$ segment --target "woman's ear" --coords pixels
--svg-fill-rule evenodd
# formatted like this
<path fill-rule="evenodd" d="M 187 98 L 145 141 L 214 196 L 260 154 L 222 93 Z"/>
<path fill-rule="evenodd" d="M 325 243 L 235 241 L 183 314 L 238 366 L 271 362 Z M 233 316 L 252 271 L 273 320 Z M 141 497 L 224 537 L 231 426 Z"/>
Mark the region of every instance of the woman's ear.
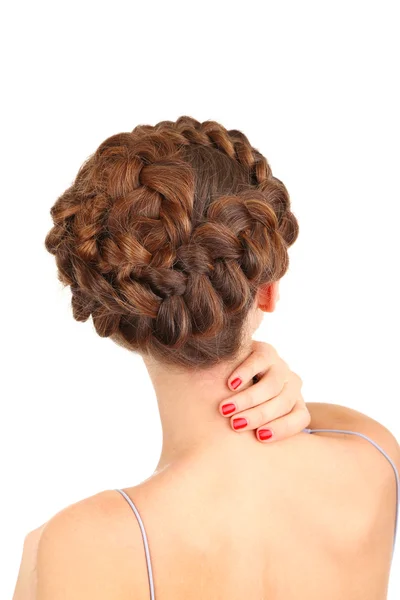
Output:
<path fill-rule="evenodd" d="M 276 304 L 280 297 L 279 292 L 279 280 L 271 283 L 260 286 L 258 293 L 258 306 L 262 311 L 267 312 L 272 312 L 275 310 Z"/>

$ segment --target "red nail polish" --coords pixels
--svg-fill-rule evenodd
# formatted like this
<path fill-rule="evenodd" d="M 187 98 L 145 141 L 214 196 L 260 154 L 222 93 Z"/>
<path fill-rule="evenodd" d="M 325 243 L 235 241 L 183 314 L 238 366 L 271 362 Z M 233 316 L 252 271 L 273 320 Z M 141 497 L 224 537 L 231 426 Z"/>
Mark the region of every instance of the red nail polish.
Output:
<path fill-rule="evenodd" d="M 233 419 L 233 427 L 235 430 L 244 428 L 245 427 L 246 427 L 248 423 L 246 419 L 244 418 L 235 418 L 237 419 Z"/>
<path fill-rule="evenodd" d="M 259 438 L 262 440 L 266 440 L 271 438 L 273 434 L 271 430 L 267 429 L 260 429 L 258 432 Z"/>
<path fill-rule="evenodd" d="M 242 382 L 242 380 L 241 379 L 237 377 L 231 382 L 231 386 L 233 389 L 237 389 L 237 388 Z"/>
<path fill-rule="evenodd" d="M 223 404 L 221 408 L 223 415 L 228 415 L 236 411 L 236 405 L 232 403 L 226 403 L 228 404 Z"/>

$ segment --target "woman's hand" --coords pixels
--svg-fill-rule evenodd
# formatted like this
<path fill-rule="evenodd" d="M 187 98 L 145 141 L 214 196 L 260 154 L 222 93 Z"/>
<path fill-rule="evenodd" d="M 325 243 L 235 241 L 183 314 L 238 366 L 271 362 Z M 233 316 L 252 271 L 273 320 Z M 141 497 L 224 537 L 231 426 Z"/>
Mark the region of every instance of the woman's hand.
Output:
<path fill-rule="evenodd" d="M 273 346 L 263 342 L 253 341 L 253 350 L 249 357 L 240 365 L 236 368 L 228 379 L 228 387 L 237 393 L 220 403 L 219 410 L 221 415 L 230 417 L 232 428 L 236 431 L 256 430 L 256 436 L 258 440 L 271 442 L 284 439 L 300 432 L 309 425 L 311 417 L 301 393 L 302 381 L 298 375 L 290 370 L 287 364 L 279 356 Z M 252 379 L 255 384 L 243 389 Z"/>

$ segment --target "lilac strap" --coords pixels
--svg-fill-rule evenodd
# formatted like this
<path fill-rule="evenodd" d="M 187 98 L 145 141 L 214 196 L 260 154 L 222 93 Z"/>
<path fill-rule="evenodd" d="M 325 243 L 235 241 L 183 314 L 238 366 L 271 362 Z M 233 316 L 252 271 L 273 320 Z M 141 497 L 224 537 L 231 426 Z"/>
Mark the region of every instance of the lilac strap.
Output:
<path fill-rule="evenodd" d="M 140 527 L 144 544 L 146 559 L 148 574 L 150 590 L 150 594 L 151 600 L 155 600 L 154 581 L 152 570 L 149 547 L 147 537 L 143 523 L 139 513 L 136 507 L 133 502 L 127 494 L 121 489 L 114 490 L 121 493 L 130 505 L 136 516 Z"/>

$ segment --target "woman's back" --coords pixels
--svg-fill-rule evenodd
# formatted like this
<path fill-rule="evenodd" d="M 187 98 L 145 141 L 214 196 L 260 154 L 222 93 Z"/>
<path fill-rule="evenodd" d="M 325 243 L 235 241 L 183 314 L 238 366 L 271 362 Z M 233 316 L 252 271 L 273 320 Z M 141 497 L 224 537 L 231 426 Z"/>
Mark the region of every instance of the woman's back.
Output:
<path fill-rule="evenodd" d="M 246 452 L 241 460 L 223 466 L 214 450 L 162 471 L 140 485 L 124 489 L 138 509 L 148 538 L 156 600 L 206 599 L 281 599 L 372 600 L 385 597 L 391 560 L 396 506 L 395 474 L 388 460 L 371 444 L 356 436 L 337 434 L 302 434 L 266 447 L 255 443 L 253 456 Z M 120 496 L 122 527 L 126 552 L 127 586 L 138 600 L 150 599 L 149 581 L 140 525 L 127 502 Z"/>

